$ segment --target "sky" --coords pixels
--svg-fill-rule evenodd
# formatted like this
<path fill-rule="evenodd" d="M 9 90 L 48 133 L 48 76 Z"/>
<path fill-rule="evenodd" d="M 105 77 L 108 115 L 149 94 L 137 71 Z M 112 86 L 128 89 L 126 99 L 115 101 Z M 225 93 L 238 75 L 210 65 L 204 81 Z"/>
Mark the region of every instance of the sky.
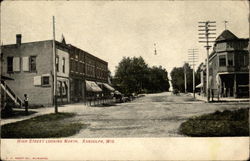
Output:
<path fill-rule="evenodd" d="M 248 9 L 248 1 L 38 1 L 2 1 L 1 6 L 1 43 L 6 44 L 15 44 L 16 34 L 22 34 L 22 42 L 31 42 L 35 41 L 48 40 L 53 38 L 52 25 L 52 16 L 55 16 L 56 26 L 56 40 L 60 41 L 63 33 L 67 43 L 74 45 L 108 62 L 112 75 L 114 74 L 116 67 L 123 57 L 142 56 L 149 65 L 163 66 L 170 73 L 173 67 L 179 67 L 183 65 L 184 61 L 188 61 L 188 49 L 196 48 L 198 51 L 199 63 L 205 60 L 206 54 L 204 44 L 198 43 L 198 21 L 205 21 L 207 20 L 216 21 L 217 37 L 225 28 L 224 20 L 228 21 L 227 28 L 240 38 L 249 38 Z M 154 54 L 154 42 L 156 45 L 157 55 Z"/>

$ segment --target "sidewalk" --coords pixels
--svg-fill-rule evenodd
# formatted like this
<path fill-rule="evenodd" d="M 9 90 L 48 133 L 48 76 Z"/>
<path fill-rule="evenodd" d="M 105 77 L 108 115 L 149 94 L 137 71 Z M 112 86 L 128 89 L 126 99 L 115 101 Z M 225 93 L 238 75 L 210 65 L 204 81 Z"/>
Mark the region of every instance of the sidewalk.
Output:
<path fill-rule="evenodd" d="M 219 101 L 218 100 L 217 96 L 216 98 L 215 96 L 214 101 L 215 102 L 249 102 L 250 100 L 250 98 L 237 98 L 229 97 L 219 98 Z M 198 100 L 202 101 L 207 102 L 207 97 L 205 96 L 200 95 L 196 94 L 195 96 L 197 100 Z M 211 101 L 211 98 L 210 99 Z"/>
<path fill-rule="evenodd" d="M 15 118 L 13 118 L 1 119 L 1 126 L 5 124 L 13 123 L 15 122 L 24 120 L 32 118 L 38 116 L 47 114 L 54 113 L 54 107 L 42 107 L 44 108 L 32 109 L 28 109 L 31 111 L 37 112 L 36 113 L 26 116 L 22 116 Z M 86 105 L 82 103 L 78 103 L 76 104 L 69 104 L 61 106 L 58 107 L 58 112 L 76 112 L 80 110 L 83 110 L 87 108 L 92 108 L 88 106 L 84 106 Z M 17 109 L 20 110 L 25 110 L 23 109 Z"/>

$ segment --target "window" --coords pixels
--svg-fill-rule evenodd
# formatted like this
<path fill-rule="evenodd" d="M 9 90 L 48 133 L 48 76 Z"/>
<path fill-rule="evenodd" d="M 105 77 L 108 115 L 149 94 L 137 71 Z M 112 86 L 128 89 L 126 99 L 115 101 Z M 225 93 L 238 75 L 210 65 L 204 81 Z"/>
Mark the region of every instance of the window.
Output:
<path fill-rule="evenodd" d="M 65 73 L 65 58 L 63 58 L 62 61 L 62 72 Z"/>
<path fill-rule="evenodd" d="M 74 71 L 77 72 L 77 61 L 74 61 Z"/>
<path fill-rule="evenodd" d="M 219 55 L 219 66 L 221 67 L 222 66 L 226 66 L 226 56 L 225 55 L 221 55 L 220 57 Z"/>
<path fill-rule="evenodd" d="M 81 63 L 81 72 L 83 75 L 84 71 L 84 65 L 85 64 Z"/>
<path fill-rule="evenodd" d="M 7 72 L 13 72 L 13 57 L 7 57 Z"/>
<path fill-rule="evenodd" d="M 34 79 L 34 84 L 33 82 L 34 86 L 36 86 L 49 87 L 50 83 L 50 78 L 49 74 L 45 74 L 41 76 L 35 76 Z"/>
<path fill-rule="evenodd" d="M 233 66 L 234 64 L 234 59 L 233 55 L 229 54 L 228 55 L 228 66 Z"/>
<path fill-rule="evenodd" d="M 74 69 L 73 68 L 73 60 L 70 60 L 70 67 L 71 73 Z"/>
<path fill-rule="evenodd" d="M 41 86 L 42 82 L 41 81 L 41 76 L 35 76 L 34 79 L 34 86 Z"/>
<path fill-rule="evenodd" d="M 13 71 L 16 72 L 20 72 L 20 67 L 21 69 L 20 64 L 21 64 L 20 61 L 20 57 L 14 57 L 13 60 Z"/>
<path fill-rule="evenodd" d="M 29 61 L 29 57 L 28 56 L 26 57 L 22 57 L 22 69 L 25 73 L 26 72 L 30 71 L 29 67 L 30 69 Z"/>
<path fill-rule="evenodd" d="M 209 75 L 213 75 L 213 68 L 211 66 L 209 69 Z"/>
<path fill-rule="evenodd" d="M 244 55 L 244 66 L 248 66 L 249 62 L 249 55 Z"/>
<path fill-rule="evenodd" d="M 42 79 L 42 85 L 49 85 L 50 84 L 49 81 L 49 76 L 43 76 Z"/>
<path fill-rule="evenodd" d="M 56 71 L 59 72 L 59 57 L 56 57 Z"/>
<path fill-rule="evenodd" d="M 240 54 L 239 57 L 239 62 L 240 66 L 247 66 L 248 64 L 248 55 L 246 55 Z"/>
<path fill-rule="evenodd" d="M 30 72 L 36 72 L 36 56 L 30 56 Z"/>

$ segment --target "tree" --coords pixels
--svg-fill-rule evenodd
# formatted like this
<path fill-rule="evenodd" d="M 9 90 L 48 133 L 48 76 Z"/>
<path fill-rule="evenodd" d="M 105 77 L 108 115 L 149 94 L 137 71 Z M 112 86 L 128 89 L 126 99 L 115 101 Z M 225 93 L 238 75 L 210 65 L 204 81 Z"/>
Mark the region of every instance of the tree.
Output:
<path fill-rule="evenodd" d="M 187 90 L 188 92 L 192 92 L 193 88 L 193 81 L 192 70 L 189 64 L 187 63 L 186 63 L 182 66 L 184 67 L 176 67 L 172 70 L 170 74 L 171 76 L 171 80 L 172 86 L 174 90 L 179 90 L 181 92 L 185 92 L 185 88 L 184 75 L 184 69 L 186 69 L 187 83 Z"/>
<path fill-rule="evenodd" d="M 153 93 L 165 91 L 169 91 L 170 84 L 169 83 L 168 74 L 166 70 L 160 66 L 159 67 L 153 66 L 153 67 L 149 69 L 148 81 L 147 88 L 148 92 Z"/>
<path fill-rule="evenodd" d="M 137 58 L 135 57 L 132 58 L 128 57 L 124 57 L 120 63 L 119 63 L 115 73 L 115 81 L 116 87 L 120 89 L 124 94 L 139 93 L 141 92 L 144 86 L 146 81 L 146 77 L 148 72 L 148 66 L 145 62 L 142 57 Z"/>
<path fill-rule="evenodd" d="M 169 84 L 168 80 L 167 71 L 160 66 L 161 67 L 156 67 L 150 68 L 146 63 L 142 57 L 132 57 L 134 58 L 127 57 L 123 57 L 123 58 L 116 68 L 115 75 L 113 81 L 115 87 L 123 93 L 127 95 L 134 93 L 155 92 L 167 91 L 169 88 Z"/>
<path fill-rule="evenodd" d="M 195 84 L 197 85 L 201 83 L 201 72 L 204 64 L 202 62 L 198 67 L 196 71 L 195 76 L 196 77 L 195 80 L 196 78 Z"/>

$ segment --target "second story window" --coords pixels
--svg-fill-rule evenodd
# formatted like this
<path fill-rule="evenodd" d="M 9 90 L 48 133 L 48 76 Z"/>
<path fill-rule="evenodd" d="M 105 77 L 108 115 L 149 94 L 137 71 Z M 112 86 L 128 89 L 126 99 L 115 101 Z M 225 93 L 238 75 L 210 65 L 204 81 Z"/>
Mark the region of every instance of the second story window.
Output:
<path fill-rule="evenodd" d="M 233 55 L 228 55 L 228 66 L 233 66 L 234 64 L 234 59 Z"/>
<path fill-rule="evenodd" d="M 249 62 L 249 55 L 247 54 L 248 55 L 244 55 L 244 66 L 248 66 Z"/>
<path fill-rule="evenodd" d="M 8 74 L 9 72 L 13 72 L 13 57 L 7 57 L 7 70 Z"/>
<path fill-rule="evenodd" d="M 225 55 L 221 55 L 220 57 L 219 55 L 219 65 L 220 67 L 225 66 L 226 66 L 226 56 Z"/>
<path fill-rule="evenodd" d="M 36 56 L 30 56 L 30 72 L 36 72 Z"/>
<path fill-rule="evenodd" d="M 65 73 L 65 58 L 63 58 L 62 61 L 62 72 Z"/>
<path fill-rule="evenodd" d="M 239 65 L 242 66 L 248 66 L 248 55 L 244 55 L 242 54 L 238 56 Z"/>
<path fill-rule="evenodd" d="M 56 57 L 56 71 L 59 72 L 59 57 Z"/>

